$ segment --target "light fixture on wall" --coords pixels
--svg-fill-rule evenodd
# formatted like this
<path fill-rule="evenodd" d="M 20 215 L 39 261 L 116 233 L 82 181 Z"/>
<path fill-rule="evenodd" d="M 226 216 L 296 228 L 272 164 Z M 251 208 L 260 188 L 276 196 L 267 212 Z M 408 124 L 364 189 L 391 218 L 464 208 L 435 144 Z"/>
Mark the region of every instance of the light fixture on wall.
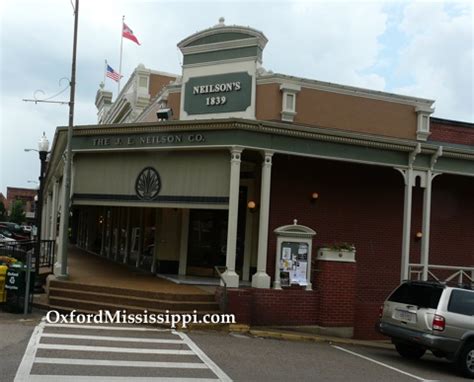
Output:
<path fill-rule="evenodd" d="M 310 197 L 311 202 L 314 202 L 312 203 L 316 202 L 319 197 L 319 193 L 315 192 L 314 191 L 311 195 L 311 199 Z"/>
<path fill-rule="evenodd" d="M 165 121 L 170 120 L 173 114 L 173 112 L 171 108 L 162 108 L 164 109 L 159 109 L 157 113 L 156 113 L 158 121 Z"/>
<path fill-rule="evenodd" d="M 248 211 L 252 213 L 256 211 L 257 207 L 257 205 L 255 201 L 251 200 L 249 201 L 248 201 L 247 205 Z"/>
<path fill-rule="evenodd" d="M 419 231 L 420 232 L 417 232 L 415 236 L 416 240 L 420 240 L 423 236 L 423 233 Z"/>

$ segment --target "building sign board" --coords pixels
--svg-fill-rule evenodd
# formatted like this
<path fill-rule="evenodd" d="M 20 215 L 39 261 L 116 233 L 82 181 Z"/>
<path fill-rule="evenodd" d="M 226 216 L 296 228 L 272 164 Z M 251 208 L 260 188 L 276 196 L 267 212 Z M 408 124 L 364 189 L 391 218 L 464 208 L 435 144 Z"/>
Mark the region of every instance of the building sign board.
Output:
<path fill-rule="evenodd" d="M 211 114 L 244 111 L 251 105 L 252 83 L 252 76 L 246 72 L 238 72 L 215 75 L 190 78 L 185 85 L 184 111 L 189 115 L 202 114 Z"/>

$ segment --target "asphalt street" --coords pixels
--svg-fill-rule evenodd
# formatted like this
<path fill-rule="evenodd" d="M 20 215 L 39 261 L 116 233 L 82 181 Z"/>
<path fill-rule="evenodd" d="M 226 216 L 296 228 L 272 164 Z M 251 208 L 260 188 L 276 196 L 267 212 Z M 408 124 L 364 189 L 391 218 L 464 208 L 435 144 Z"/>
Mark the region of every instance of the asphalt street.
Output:
<path fill-rule="evenodd" d="M 0 381 L 129 381 L 133 382 L 148 381 L 286 381 L 290 380 L 313 381 L 466 381 L 457 375 L 452 365 L 429 354 L 417 362 L 404 360 L 393 350 L 359 346 L 324 343 L 300 342 L 258 338 L 240 334 L 208 331 L 183 333 L 154 328 L 114 326 L 48 325 L 40 321 L 40 316 L 36 315 L 26 321 L 14 316 L 0 314 L 0 352 Z"/>

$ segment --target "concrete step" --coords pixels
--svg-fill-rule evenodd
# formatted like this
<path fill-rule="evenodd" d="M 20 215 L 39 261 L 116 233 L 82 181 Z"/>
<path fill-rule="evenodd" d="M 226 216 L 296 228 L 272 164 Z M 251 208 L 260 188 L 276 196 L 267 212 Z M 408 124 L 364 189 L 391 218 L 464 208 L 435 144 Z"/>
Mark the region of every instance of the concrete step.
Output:
<path fill-rule="evenodd" d="M 125 305 L 120 305 L 101 302 L 94 302 L 85 300 L 62 297 L 49 296 L 49 304 L 50 310 L 52 306 L 58 307 L 63 310 L 69 310 L 76 309 L 77 311 L 92 312 L 97 312 L 100 310 L 109 310 L 112 312 L 125 310 L 129 313 L 143 313 L 144 309 L 153 314 L 162 314 L 166 313 L 166 309 L 145 308 L 141 306 Z M 197 314 L 200 317 L 205 314 L 210 314 L 219 313 L 219 310 L 209 310 L 205 311 L 198 311 Z M 189 314 L 191 311 L 179 310 L 173 310 L 168 313 Z"/>
<path fill-rule="evenodd" d="M 219 305 L 214 301 L 195 301 L 171 300 L 175 295 L 165 295 L 166 299 L 148 298 L 132 296 L 126 296 L 93 291 L 81 291 L 73 289 L 68 289 L 49 287 L 49 298 L 67 298 L 85 301 L 113 304 L 117 306 L 133 306 L 142 307 L 148 309 L 155 309 L 175 311 L 188 311 L 192 312 L 193 310 L 202 311 L 215 311 L 219 310 Z"/>
<path fill-rule="evenodd" d="M 57 288 L 66 290 L 89 291 L 89 292 L 104 293 L 111 295 L 137 297 L 162 300 L 175 301 L 191 301 L 214 302 L 215 300 L 214 295 L 209 293 L 173 293 L 159 292 L 143 290 L 122 288 L 98 285 L 82 284 L 68 281 L 56 280 L 49 280 L 49 288 Z"/>

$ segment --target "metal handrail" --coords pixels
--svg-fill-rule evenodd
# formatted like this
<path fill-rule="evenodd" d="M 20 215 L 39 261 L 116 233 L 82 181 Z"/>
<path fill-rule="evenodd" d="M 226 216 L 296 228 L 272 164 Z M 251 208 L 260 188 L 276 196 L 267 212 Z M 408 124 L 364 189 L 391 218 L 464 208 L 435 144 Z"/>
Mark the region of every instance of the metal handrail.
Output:
<path fill-rule="evenodd" d="M 219 266 L 215 266 L 214 268 L 221 281 L 221 285 L 223 286 L 223 294 L 224 294 L 222 299 L 221 306 L 220 306 L 223 313 L 227 313 L 228 300 L 227 289 L 227 284 L 220 270 L 219 271 Z M 225 267 L 220 267 L 226 270 L 228 269 Z"/>
<path fill-rule="evenodd" d="M 468 283 L 474 284 L 474 267 L 460 266 L 436 265 L 428 265 L 427 274 L 432 277 L 435 281 L 445 283 L 452 282 L 452 280 L 458 277 L 458 285 L 463 285 L 463 279 L 467 279 Z M 423 264 L 418 264 L 412 263 L 408 265 L 410 266 L 409 273 L 411 279 L 411 274 L 417 274 L 417 278 L 419 281 L 422 274 Z M 434 274 L 431 270 L 435 270 L 456 271 L 446 278 L 447 279 L 442 280 Z"/>

